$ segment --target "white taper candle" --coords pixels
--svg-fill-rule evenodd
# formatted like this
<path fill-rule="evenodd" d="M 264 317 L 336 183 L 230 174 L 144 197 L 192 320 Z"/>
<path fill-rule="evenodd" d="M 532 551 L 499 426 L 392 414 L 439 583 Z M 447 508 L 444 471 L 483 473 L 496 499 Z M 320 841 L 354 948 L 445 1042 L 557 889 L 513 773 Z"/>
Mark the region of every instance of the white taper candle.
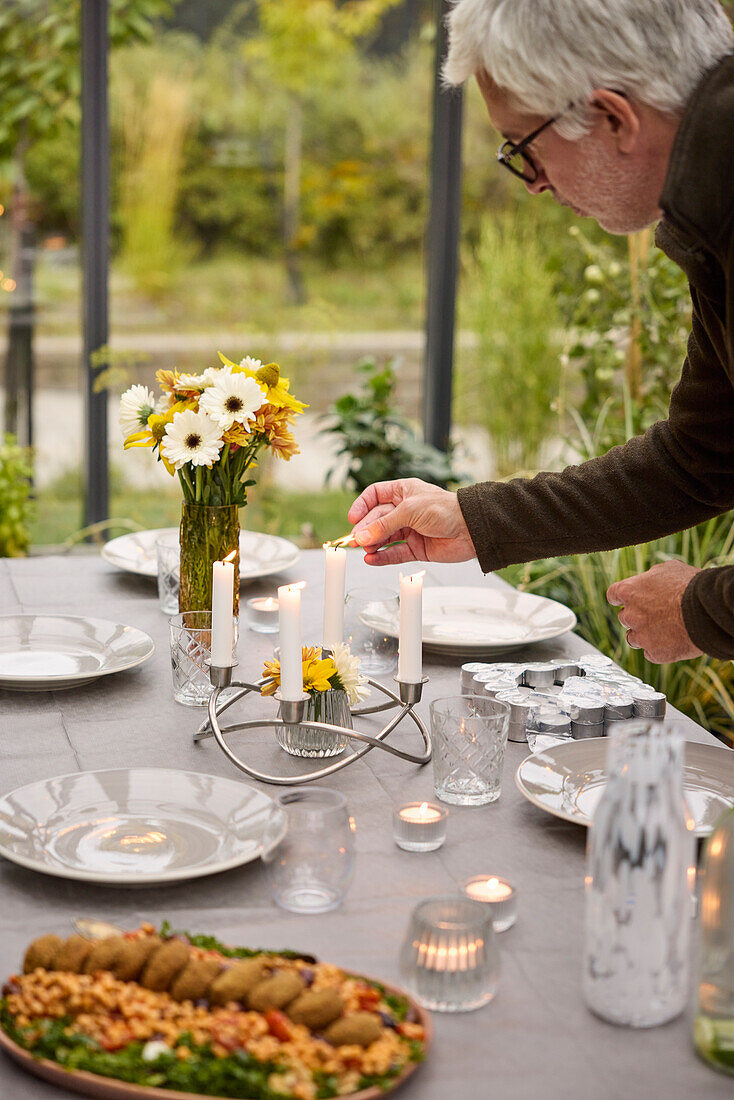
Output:
<path fill-rule="evenodd" d="M 305 586 L 305 582 L 278 587 L 279 621 L 279 652 L 281 675 L 280 695 L 284 700 L 296 700 L 301 698 L 303 694 L 301 639 L 301 589 Z"/>
<path fill-rule="evenodd" d="M 346 549 L 325 545 L 325 573 L 323 630 L 322 643 L 324 648 L 333 650 L 334 644 L 343 643 L 346 560 Z"/>
<path fill-rule="evenodd" d="M 419 683 L 422 678 L 422 596 L 423 572 L 413 575 L 400 577 L 400 611 L 398 667 L 398 680 L 410 683 Z"/>

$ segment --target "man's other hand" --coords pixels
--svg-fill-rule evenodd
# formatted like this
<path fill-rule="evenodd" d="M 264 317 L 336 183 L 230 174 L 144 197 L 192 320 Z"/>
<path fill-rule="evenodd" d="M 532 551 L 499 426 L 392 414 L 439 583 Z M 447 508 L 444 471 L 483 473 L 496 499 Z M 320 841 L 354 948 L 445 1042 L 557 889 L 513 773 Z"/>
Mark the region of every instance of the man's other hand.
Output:
<path fill-rule="evenodd" d="M 349 510 L 348 519 L 354 528 L 353 539 L 365 552 L 365 563 L 372 565 L 402 564 L 409 561 L 458 562 L 473 559 L 476 553 L 460 508 L 456 494 L 414 478 L 374 483 L 362 492 Z M 384 545 L 394 542 L 400 543 L 381 550 Z"/>
<path fill-rule="evenodd" d="M 627 628 L 627 642 L 631 648 L 642 649 L 646 658 L 653 663 L 662 664 L 701 656 L 701 652 L 691 640 L 685 627 L 682 612 L 682 596 L 689 582 L 699 570 L 681 561 L 672 560 L 652 566 L 647 572 L 614 583 L 607 590 L 607 600 L 614 606 L 622 605 L 618 618 L 623 627 Z"/>

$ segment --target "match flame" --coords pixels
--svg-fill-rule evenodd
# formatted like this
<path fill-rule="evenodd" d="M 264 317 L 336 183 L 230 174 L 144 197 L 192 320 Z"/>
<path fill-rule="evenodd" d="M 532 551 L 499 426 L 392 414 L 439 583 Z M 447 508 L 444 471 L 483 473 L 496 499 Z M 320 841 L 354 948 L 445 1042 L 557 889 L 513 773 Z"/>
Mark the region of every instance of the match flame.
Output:
<path fill-rule="evenodd" d="M 345 547 L 354 540 L 353 536 L 353 532 L 348 533 L 348 534 L 336 539 L 328 541 L 323 544 L 323 549 L 332 548 Z"/>
<path fill-rule="evenodd" d="M 234 550 L 222 560 L 225 562 L 233 562 L 237 553 L 237 550 Z"/>

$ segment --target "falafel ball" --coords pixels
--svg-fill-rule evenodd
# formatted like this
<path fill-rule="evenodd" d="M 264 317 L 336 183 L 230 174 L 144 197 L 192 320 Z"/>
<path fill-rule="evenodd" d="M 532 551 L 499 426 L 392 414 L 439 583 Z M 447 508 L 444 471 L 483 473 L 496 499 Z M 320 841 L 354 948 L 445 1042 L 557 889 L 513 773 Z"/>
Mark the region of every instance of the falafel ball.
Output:
<path fill-rule="evenodd" d="M 194 1002 L 206 996 L 208 988 L 222 968 L 221 962 L 213 958 L 192 958 L 175 979 L 169 990 L 171 996 L 178 1001 L 190 1000 Z"/>
<path fill-rule="evenodd" d="M 190 954 L 189 946 L 181 940 L 172 939 L 163 943 L 150 956 L 143 970 L 140 982 L 144 987 L 154 991 L 164 991 L 168 989 L 174 980 L 186 965 L 189 960 Z"/>
<path fill-rule="evenodd" d="M 74 934 L 64 941 L 54 956 L 53 964 L 54 970 L 81 973 L 85 963 L 94 946 L 93 942 L 78 934 Z"/>
<path fill-rule="evenodd" d="M 367 1047 L 381 1036 L 382 1028 L 380 1018 L 372 1012 L 360 1011 L 345 1016 L 338 1020 L 329 1027 L 325 1034 L 328 1041 L 336 1046 L 349 1045 L 359 1045 L 363 1047 Z"/>
<path fill-rule="evenodd" d="M 327 1027 L 342 1015 L 344 1008 L 343 1002 L 337 991 L 331 988 L 325 988 L 317 991 L 308 990 L 300 995 L 288 1006 L 287 1014 L 295 1023 L 304 1025 L 311 1030 L 320 1030 Z"/>
<path fill-rule="evenodd" d="M 54 957 L 62 945 L 62 939 L 57 934 L 47 934 L 36 939 L 30 944 L 26 951 L 23 962 L 23 972 L 27 974 L 38 968 L 52 970 Z"/>
<path fill-rule="evenodd" d="M 123 981 L 132 981 L 138 978 L 152 953 L 162 942 L 158 935 L 140 937 L 135 939 L 125 939 L 122 951 L 111 968 L 116 978 Z"/>
<path fill-rule="evenodd" d="M 100 970 L 111 971 L 117 959 L 121 955 L 125 942 L 122 936 L 109 936 L 95 942 L 92 947 L 83 964 L 83 973 L 92 974 Z"/>
<path fill-rule="evenodd" d="M 230 1002 L 240 1002 L 245 1001 L 250 990 L 263 980 L 266 974 L 266 967 L 262 958 L 256 956 L 251 958 L 240 960 L 222 971 L 213 980 L 206 995 L 211 1005 L 222 1006 Z"/>
<path fill-rule="evenodd" d="M 248 997 L 249 1007 L 258 1011 L 264 1012 L 270 1009 L 282 1009 L 299 996 L 305 988 L 305 983 L 302 977 L 294 970 L 282 970 L 255 986 L 251 991 Z"/>

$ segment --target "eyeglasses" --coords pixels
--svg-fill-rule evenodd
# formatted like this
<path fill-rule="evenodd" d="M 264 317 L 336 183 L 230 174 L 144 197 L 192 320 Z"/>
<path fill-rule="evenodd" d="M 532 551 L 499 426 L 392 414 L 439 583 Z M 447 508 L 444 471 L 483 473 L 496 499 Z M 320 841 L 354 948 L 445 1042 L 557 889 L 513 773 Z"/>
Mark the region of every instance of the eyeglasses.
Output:
<path fill-rule="evenodd" d="M 517 143 L 507 140 L 501 144 L 497 152 L 497 161 L 516 176 L 529 183 L 535 182 L 539 175 L 539 171 L 528 151 L 528 147 L 544 130 L 552 125 L 561 115 L 556 115 L 546 121 Z"/>

